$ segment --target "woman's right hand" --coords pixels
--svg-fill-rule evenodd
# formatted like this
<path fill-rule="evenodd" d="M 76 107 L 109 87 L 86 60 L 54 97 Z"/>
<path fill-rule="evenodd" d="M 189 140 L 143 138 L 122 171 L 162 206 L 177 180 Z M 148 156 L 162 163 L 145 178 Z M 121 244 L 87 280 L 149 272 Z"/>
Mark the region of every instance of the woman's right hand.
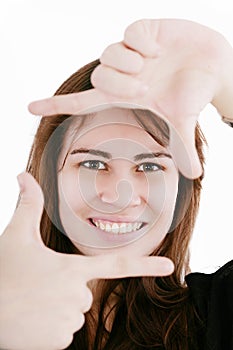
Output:
<path fill-rule="evenodd" d="M 43 195 L 39 186 L 31 175 L 25 172 L 18 177 L 21 184 L 21 199 L 10 223 L 0 238 L 0 348 L 15 350 L 41 350 L 45 349 L 56 350 L 65 348 L 72 342 L 73 334 L 81 328 L 85 321 L 84 315 L 91 307 L 93 299 L 92 293 L 87 285 L 88 281 L 103 278 L 121 278 L 133 276 L 160 276 L 172 274 L 173 264 L 169 259 L 161 257 L 126 257 L 118 255 L 106 255 L 91 257 L 58 253 L 46 247 L 42 241 L 39 228 L 43 206 Z"/>

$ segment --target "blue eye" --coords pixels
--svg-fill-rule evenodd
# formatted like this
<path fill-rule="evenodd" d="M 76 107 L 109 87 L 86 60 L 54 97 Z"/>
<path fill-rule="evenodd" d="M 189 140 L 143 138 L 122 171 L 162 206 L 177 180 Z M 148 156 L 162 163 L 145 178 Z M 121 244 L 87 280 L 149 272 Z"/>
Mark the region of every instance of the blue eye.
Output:
<path fill-rule="evenodd" d="M 107 169 L 105 163 L 98 160 L 88 160 L 90 161 L 85 161 L 80 163 L 80 166 L 93 170 L 105 170 Z"/>
<path fill-rule="evenodd" d="M 142 172 L 155 172 L 161 170 L 165 170 L 165 168 L 161 165 L 154 163 L 143 163 L 138 166 L 137 171 Z"/>

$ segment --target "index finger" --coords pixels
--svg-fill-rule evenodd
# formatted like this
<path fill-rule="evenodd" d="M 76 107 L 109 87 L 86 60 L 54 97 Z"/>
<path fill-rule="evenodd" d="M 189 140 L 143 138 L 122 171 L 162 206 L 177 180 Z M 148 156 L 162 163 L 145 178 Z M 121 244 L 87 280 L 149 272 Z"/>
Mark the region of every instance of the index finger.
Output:
<path fill-rule="evenodd" d="M 171 260 L 165 257 L 138 257 L 134 256 L 114 255 L 101 255 L 97 256 L 91 257 L 86 257 L 84 265 L 85 265 L 85 277 L 87 282 L 93 279 L 113 279 L 130 277 L 151 276 L 166 276 L 172 274 L 174 269 L 174 265 Z"/>
<path fill-rule="evenodd" d="M 113 107 L 138 108 L 148 108 L 152 110 L 150 106 L 145 107 L 145 103 L 141 104 L 136 103 L 135 99 L 132 98 L 129 103 L 129 99 L 118 98 L 114 98 L 114 96 L 108 95 L 96 89 L 92 89 L 81 92 L 55 96 L 41 100 L 31 102 L 28 108 L 31 113 L 37 115 L 42 115 L 51 116 L 59 114 L 65 114 L 74 115 L 76 114 L 96 112 Z M 192 124 L 187 118 L 188 122 L 183 121 L 183 124 L 178 127 L 170 123 L 169 127 L 170 129 L 170 148 L 177 166 L 183 175 L 191 179 L 199 177 L 202 173 L 201 165 L 197 153 L 195 145 L 195 124 Z M 163 118 L 162 113 L 155 112 L 155 113 Z M 168 122 L 167 117 L 164 121 Z"/>
<path fill-rule="evenodd" d="M 30 112 L 35 115 L 40 115 L 49 116 L 63 114 L 67 114 L 71 115 L 80 113 L 84 110 L 86 114 L 90 110 L 94 109 L 96 111 L 98 110 L 98 106 L 101 105 L 101 109 L 105 109 L 104 108 L 105 103 L 107 109 L 111 105 L 110 101 L 109 96 L 100 91 L 96 89 L 91 89 L 85 91 L 63 95 L 58 95 L 43 99 L 31 102 L 28 107 Z M 111 96 L 111 101 L 115 100 Z"/>

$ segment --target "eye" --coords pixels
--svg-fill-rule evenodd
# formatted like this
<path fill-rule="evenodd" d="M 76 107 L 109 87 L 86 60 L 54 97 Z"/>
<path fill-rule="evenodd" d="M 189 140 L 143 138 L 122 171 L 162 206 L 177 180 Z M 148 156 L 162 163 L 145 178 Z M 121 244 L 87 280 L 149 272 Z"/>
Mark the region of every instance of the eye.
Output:
<path fill-rule="evenodd" d="M 146 162 L 148 163 L 143 163 L 138 166 L 137 169 L 138 172 L 155 172 L 161 170 L 165 170 L 164 166 L 160 165 L 161 164 Z"/>
<path fill-rule="evenodd" d="M 80 166 L 93 170 L 107 170 L 106 164 L 104 162 L 97 160 L 88 160 L 90 161 L 85 161 L 80 163 Z"/>

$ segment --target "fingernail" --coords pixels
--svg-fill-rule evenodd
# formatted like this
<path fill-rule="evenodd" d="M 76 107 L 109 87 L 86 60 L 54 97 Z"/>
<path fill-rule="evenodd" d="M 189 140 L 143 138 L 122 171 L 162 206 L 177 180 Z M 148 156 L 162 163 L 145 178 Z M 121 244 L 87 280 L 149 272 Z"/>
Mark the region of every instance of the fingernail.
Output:
<path fill-rule="evenodd" d="M 43 107 L 43 104 L 44 100 L 37 100 L 39 101 L 34 101 L 29 103 L 28 106 L 28 108 L 29 112 L 36 116 L 40 117 L 45 113 L 42 113 L 44 105 Z"/>
<path fill-rule="evenodd" d="M 170 259 L 166 259 L 166 262 L 164 264 L 164 271 L 168 273 L 173 273 L 174 269 L 174 264 Z"/>

